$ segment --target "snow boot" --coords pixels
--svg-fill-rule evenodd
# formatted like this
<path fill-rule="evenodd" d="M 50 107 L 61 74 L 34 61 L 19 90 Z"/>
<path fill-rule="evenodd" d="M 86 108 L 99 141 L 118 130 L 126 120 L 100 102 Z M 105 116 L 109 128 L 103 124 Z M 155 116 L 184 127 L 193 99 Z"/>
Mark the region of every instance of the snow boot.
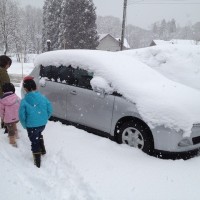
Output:
<path fill-rule="evenodd" d="M 2 130 L 4 127 L 4 123 L 5 122 L 1 121 L 1 126 Z"/>
<path fill-rule="evenodd" d="M 9 136 L 9 142 L 13 147 L 17 147 L 17 144 L 15 140 L 15 136 Z"/>
<path fill-rule="evenodd" d="M 5 128 L 4 134 L 8 133 L 8 129 L 6 125 Z"/>
<path fill-rule="evenodd" d="M 40 168 L 41 162 L 41 153 L 33 153 L 34 164 L 39 168 Z"/>
<path fill-rule="evenodd" d="M 40 138 L 40 146 L 41 154 L 44 155 L 46 154 L 46 151 L 44 143 L 43 135 L 41 135 Z"/>
<path fill-rule="evenodd" d="M 6 127 L 5 124 L 2 120 L 1 122 L 1 128 L 4 129 L 5 129 L 4 134 L 8 133 L 7 125 Z"/>
<path fill-rule="evenodd" d="M 19 139 L 19 136 L 18 131 L 15 131 L 15 138 L 18 139 Z"/>

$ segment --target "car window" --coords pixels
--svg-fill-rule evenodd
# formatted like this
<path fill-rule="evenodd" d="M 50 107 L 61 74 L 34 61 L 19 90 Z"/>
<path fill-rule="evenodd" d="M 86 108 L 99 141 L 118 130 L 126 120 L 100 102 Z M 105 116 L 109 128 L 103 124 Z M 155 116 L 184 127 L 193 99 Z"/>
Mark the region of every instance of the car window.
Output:
<path fill-rule="evenodd" d="M 92 89 L 90 82 L 93 77 L 93 73 L 87 71 L 78 67 L 79 68 L 74 69 L 74 75 L 75 81 L 75 85 L 78 87 L 89 89 Z"/>
<path fill-rule="evenodd" d="M 45 77 L 49 79 L 51 79 L 51 66 L 46 66 L 48 67 L 41 66 L 40 69 L 40 75 L 41 77 Z"/>
<path fill-rule="evenodd" d="M 67 66 L 60 66 L 59 69 L 58 77 L 62 83 L 64 81 L 66 84 L 73 85 L 75 81 L 74 74 L 74 68 L 70 67 L 72 66 L 65 67 Z"/>
<path fill-rule="evenodd" d="M 58 66 L 60 67 L 52 66 L 47 66 L 45 67 L 41 66 L 40 69 L 40 75 L 41 77 L 45 77 L 52 81 L 60 82 L 72 85 L 75 84 L 74 73 L 74 68 L 70 67 L 72 66 L 65 67 L 67 66 Z"/>
<path fill-rule="evenodd" d="M 55 66 L 50 66 L 52 65 L 46 67 L 42 66 L 41 65 L 40 71 L 40 75 L 41 77 L 45 77 L 49 79 L 49 80 L 56 81 L 57 81 L 58 77 L 58 68 Z"/>
<path fill-rule="evenodd" d="M 51 80 L 54 79 L 52 80 L 57 82 L 58 80 L 58 78 L 59 68 L 55 66 L 52 66 L 51 69 L 51 74 L 50 72 L 51 76 Z"/>
<path fill-rule="evenodd" d="M 90 82 L 93 77 L 93 73 L 87 71 L 78 67 L 76 68 L 74 68 L 70 66 L 66 67 L 67 66 L 59 66 L 61 67 L 51 66 L 52 65 L 44 67 L 42 65 L 40 68 L 40 76 L 48 78 L 48 80 L 65 83 L 71 85 L 72 85 L 83 88 L 92 89 Z"/>

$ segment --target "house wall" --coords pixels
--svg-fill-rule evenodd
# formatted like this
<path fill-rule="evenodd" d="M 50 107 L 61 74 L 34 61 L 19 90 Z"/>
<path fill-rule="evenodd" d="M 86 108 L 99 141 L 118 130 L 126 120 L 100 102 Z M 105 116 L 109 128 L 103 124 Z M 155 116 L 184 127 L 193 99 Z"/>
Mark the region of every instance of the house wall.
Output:
<path fill-rule="evenodd" d="M 115 39 L 108 35 L 109 36 L 104 37 L 100 42 L 97 48 L 97 50 L 101 50 L 112 51 L 120 51 L 120 46 L 119 41 L 118 43 Z"/>

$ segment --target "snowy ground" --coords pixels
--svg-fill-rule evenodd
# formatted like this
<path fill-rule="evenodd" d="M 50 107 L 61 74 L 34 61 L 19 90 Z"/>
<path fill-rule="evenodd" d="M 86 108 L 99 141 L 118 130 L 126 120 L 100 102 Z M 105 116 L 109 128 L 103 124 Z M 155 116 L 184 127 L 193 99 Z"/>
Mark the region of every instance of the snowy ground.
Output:
<path fill-rule="evenodd" d="M 40 169 L 36 168 L 33 164 L 30 148 L 30 143 L 25 130 L 18 124 L 20 137 L 17 149 L 9 145 L 7 135 L 3 134 L 3 130 L 0 130 L 0 200 L 59 200 L 151 200 L 199 200 L 200 196 L 199 184 L 200 182 L 200 157 L 196 157 L 186 161 L 182 160 L 164 160 L 151 157 L 136 149 L 123 145 L 119 145 L 108 139 L 97 136 L 71 126 L 67 126 L 57 122 L 49 122 L 44 132 L 44 136 L 47 150 L 47 154 L 42 159 L 42 165 Z M 13 63 L 12 70 L 18 66 Z M 16 91 L 20 95 L 19 86 Z M 172 69 L 171 74 L 174 74 Z"/>
<path fill-rule="evenodd" d="M 105 200 L 130 200 L 134 199 L 141 200 L 181 200 L 199 200 L 199 189 L 200 173 L 199 174 L 200 156 L 186 161 L 180 160 L 175 161 L 169 160 L 163 160 L 148 156 L 136 149 L 130 148 L 124 145 L 119 145 L 105 138 L 93 135 L 70 126 L 65 126 L 58 122 L 49 122 L 44 133 L 47 151 L 47 153 L 42 160 L 42 165 L 40 169 L 36 168 L 33 164 L 30 148 L 30 144 L 25 130 L 19 125 L 20 137 L 18 144 L 19 148 L 15 149 L 9 145 L 7 135 L 0 133 L 0 161 L 1 165 L 0 176 L 0 199 L 11 200 L 17 199 L 22 200 L 33 200 L 37 199 L 44 200 Z"/>

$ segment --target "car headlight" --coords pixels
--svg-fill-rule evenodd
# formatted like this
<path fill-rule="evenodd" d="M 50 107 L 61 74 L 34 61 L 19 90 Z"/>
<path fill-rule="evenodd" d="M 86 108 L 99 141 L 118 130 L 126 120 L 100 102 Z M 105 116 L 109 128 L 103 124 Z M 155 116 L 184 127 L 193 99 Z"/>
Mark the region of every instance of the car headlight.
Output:
<path fill-rule="evenodd" d="M 181 140 L 178 144 L 179 147 L 183 147 L 192 145 L 192 142 L 188 139 L 190 138 L 185 138 Z"/>

